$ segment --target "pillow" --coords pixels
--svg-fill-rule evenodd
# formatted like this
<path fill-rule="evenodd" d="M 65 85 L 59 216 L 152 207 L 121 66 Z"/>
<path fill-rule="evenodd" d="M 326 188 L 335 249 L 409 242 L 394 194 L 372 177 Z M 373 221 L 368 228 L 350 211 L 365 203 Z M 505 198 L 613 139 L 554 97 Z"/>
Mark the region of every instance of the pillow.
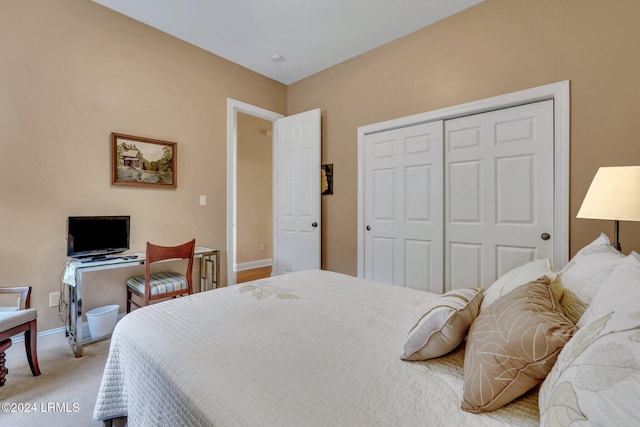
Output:
<path fill-rule="evenodd" d="M 481 311 L 471 327 L 468 335 L 464 363 L 464 380 L 462 409 L 469 412 L 486 412 L 495 410 L 507 404 L 541 382 L 552 368 L 561 349 L 577 329 L 564 315 L 550 288 L 548 277 L 544 276 L 537 280 L 518 287 Z"/>
<path fill-rule="evenodd" d="M 405 360 L 425 360 L 442 356 L 455 349 L 464 339 L 470 326 L 478 314 L 484 290 L 480 288 L 454 290 L 447 292 L 425 308 L 424 313 L 409 333 L 404 348 L 404 352 L 401 358 Z"/>
<path fill-rule="evenodd" d="M 560 353 L 556 364 L 541 386 L 539 394 L 540 426 L 568 426 L 578 420 L 579 425 L 622 426 L 638 425 L 638 402 L 640 402 L 640 309 L 630 310 L 628 308 L 608 313 L 581 328 Z"/>
<path fill-rule="evenodd" d="M 577 323 L 578 327 L 583 327 L 587 325 L 597 318 L 616 310 L 624 309 L 629 307 L 630 301 L 635 302 L 640 301 L 640 256 L 636 252 L 632 252 L 622 260 L 607 278 L 591 301 L 587 309 Z"/>
<path fill-rule="evenodd" d="M 573 258 L 558 274 L 554 281 L 564 290 L 560 302 L 565 314 L 573 323 L 577 323 L 599 288 L 616 266 L 624 259 L 624 255 L 609 245 L 609 240 L 605 234 L 601 234 L 597 239 L 580 250 Z"/>
<path fill-rule="evenodd" d="M 513 269 L 503 275 L 499 278 L 486 290 L 485 295 L 481 304 L 481 310 L 484 310 L 486 307 L 517 287 L 535 280 L 545 275 L 553 279 L 554 275 L 550 268 L 550 264 L 549 259 L 536 259 Z M 561 295 L 557 295 L 556 298 L 559 299 Z"/>

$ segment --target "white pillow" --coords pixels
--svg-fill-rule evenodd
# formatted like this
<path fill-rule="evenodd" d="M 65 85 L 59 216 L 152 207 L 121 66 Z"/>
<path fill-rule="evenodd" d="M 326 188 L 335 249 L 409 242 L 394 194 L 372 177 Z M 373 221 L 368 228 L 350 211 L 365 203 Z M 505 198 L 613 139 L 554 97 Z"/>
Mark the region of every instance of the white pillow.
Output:
<path fill-rule="evenodd" d="M 625 310 L 636 304 L 640 312 L 640 305 L 637 304 L 640 299 L 640 255 L 635 252 L 632 252 L 622 260 L 607 278 L 591 301 L 588 307 L 580 319 L 577 324 L 581 328 L 591 323 L 596 319 L 615 311 Z"/>
<path fill-rule="evenodd" d="M 555 365 L 540 389 L 539 404 L 541 415 L 541 426 L 554 425 L 568 425 L 575 421 L 590 425 L 635 425 L 637 421 L 637 403 L 640 399 L 640 307 L 637 303 L 640 299 L 640 255 L 633 252 L 620 262 L 602 284 L 578 323 L 580 330 L 567 344 L 560 354 Z"/>
<path fill-rule="evenodd" d="M 579 330 L 564 347 L 551 371 L 541 386 L 539 394 L 540 426 L 562 426 L 577 425 L 610 426 L 625 426 L 638 425 L 638 402 L 640 402 L 640 309 L 630 310 L 626 309 L 609 313 L 593 321 Z"/>
<path fill-rule="evenodd" d="M 543 276 L 548 276 L 551 280 L 555 277 L 553 272 L 551 271 L 549 259 L 536 259 L 513 269 L 503 275 L 494 282 L 485 292 L 480 309 L 483 310 L 488 306 L 517 287 L 539 279 Z M 554 290 L 554 295 L 558 300 L 559 297 Z"/>
<path fill-rule="evenodd" d="M 609 240 L 605 234 L 601 234 L 597 239 L 580 250 L 573 258 L 558 274 L 553 282 L 564 290 L 560 302 L 565 314 L 572 322 L 577 323 L 602 284 L 625 256 L 611 246 Z"/>
<path fill-rule="evenodd" d="M 455 349 L 464 339 L 470 326 L 477 317 L 484 290 L 480 288 L 462 289 L 449 291 L 441 296 L 435 301 L 425 307 L 424 312 L 416 324 L 409 332 L 401 359 L 406 360 L 425 360 L 442 356 Z"/>

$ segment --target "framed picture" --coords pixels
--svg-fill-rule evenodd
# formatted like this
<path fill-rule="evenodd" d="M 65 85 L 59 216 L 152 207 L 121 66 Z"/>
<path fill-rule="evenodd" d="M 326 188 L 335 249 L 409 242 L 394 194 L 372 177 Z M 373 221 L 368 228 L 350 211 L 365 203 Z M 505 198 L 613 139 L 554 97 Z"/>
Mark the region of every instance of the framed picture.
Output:
<path fill-rule="evenodd" d="M 325 164 L 321 166 L 321 195 L 333 195 L 333 164 Z"/>
<path fill-rule="evenodd" d="M 139 186 L 173 188 L 177 187 L 176 175 L 177 155 L 177 143 L 115 133 L 111 133 L 112 151 L 112 185 L 129 186 Z"/>

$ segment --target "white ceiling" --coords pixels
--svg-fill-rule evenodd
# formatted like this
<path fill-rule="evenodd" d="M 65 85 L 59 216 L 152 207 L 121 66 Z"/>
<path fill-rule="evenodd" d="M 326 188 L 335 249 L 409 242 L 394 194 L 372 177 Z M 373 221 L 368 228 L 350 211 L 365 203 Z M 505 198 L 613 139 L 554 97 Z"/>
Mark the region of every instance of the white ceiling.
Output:
<path fill-rule="evenodd" d="M 483 1 L 479 0 L 134 0 L 92 0 L 98 3 L 282 83 L 289 84 L 415 31 Z M 280 62 L 273 62 L 271 56 L 278 53 L 285 59 Z"/>

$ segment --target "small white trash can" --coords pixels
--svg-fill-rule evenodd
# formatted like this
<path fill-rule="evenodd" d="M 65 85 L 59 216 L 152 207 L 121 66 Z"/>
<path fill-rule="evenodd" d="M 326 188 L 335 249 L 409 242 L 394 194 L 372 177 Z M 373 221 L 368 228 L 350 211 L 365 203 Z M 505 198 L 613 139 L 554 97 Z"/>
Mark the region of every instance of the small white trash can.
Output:
<path fill-rule="evenodd" d="M 88 322 L 89 329 L 92 339 L 100 338 L 111 334 L 117 321 L 119 305 L 109 305 L 95 308 L 86 312 L 86 315 Z"/>

